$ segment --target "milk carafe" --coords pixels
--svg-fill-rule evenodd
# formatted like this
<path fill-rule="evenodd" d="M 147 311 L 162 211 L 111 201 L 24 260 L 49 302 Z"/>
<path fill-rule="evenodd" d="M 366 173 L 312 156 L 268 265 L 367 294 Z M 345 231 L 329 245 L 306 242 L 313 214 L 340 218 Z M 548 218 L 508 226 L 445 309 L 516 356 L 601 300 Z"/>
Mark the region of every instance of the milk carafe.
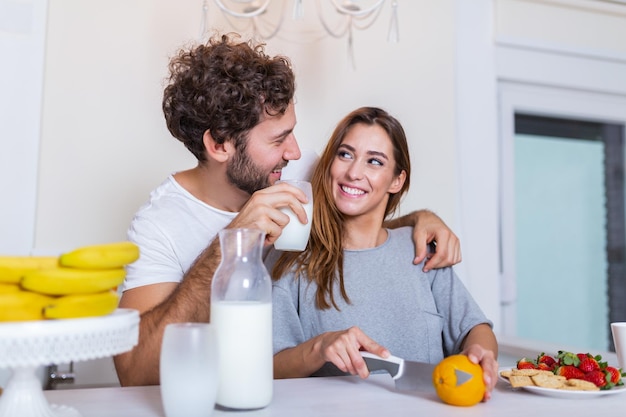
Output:
<path fill-rule="evenodd" d="M 262 252 L 265 235 L 261 230 L 249 229 L 224 229 L 219 234 L 222 258 L 212 282 L 210 321 L 214 327 L 220 353 L 220 371 L 216 404 L 226 408 L 243 410 L 263 408 L 270 403 L 272 396 L 273 373 L 271 279 L 262 261 Z"/>

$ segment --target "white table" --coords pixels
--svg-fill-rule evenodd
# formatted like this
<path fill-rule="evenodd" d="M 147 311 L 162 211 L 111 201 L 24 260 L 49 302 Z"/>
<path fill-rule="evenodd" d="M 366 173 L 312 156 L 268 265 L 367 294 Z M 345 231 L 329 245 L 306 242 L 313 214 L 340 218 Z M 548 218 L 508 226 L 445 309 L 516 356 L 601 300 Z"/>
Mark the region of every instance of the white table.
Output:
<path fill-rule="evenodd" d="M 574 416 L 596 416 L 609 417 L 626 415 L 626 393 L 595 398 L 569 400 L 541 396 L 523 391 L 515 391 L 499 380 L 491 401 L 471 407 L 457 407 L 446 405 L 440 401 L 434 392 L 410 394 L 394 392 L 392 379 L 387 374 L 377 374 L 364 381 L 354 377 L 309 378 L 274 381 L 274 393 L 272 403 L 264 409 L 244 412 L 231 412 L 216 410 L 212 416 L 251 417 L 303 417 L 312 416 L 371 417 L 434 416 L 440 417 L 455 416 L 508 417 L 525 416 L 539 417 Z M 164 417 L 158 385 L 142 387 L 77 389 L 71 390 L 45 391 L 45 395 L 51 404 L 60 404 L 74 407 L 85 417 Z"/>

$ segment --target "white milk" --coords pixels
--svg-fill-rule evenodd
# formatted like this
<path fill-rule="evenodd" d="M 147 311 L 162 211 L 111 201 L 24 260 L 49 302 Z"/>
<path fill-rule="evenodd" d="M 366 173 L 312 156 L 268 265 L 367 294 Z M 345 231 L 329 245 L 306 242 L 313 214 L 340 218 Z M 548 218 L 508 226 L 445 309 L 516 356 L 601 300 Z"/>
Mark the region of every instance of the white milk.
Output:
<path fill-rule="evenodd" d="M 307 224 L 302 224 L 290 208 L 284 207 L 279 210 L 288 215 L 290 219 L 289 223 L 286 225 L 278 239 L 274 242 L 274 246 L 277 250 L 290 251 L 303 251 L 306 247 L 310 233 L 312 217 L 313 206 L 311 199 L 309 203 L 302 205 L 306 213 L 308 220 Z"/>
<path fill-rule="evenodd" d="M 272 396 L 273 376 L 272 315 L 272 304 L 257 302 L 211 302 L 211 324 L 215 326 L 220 355 L 220 372 L 218 385 L 217 402 L 220 406 L 237 409 L 253 409 L 265 407 L 270 403 Z"/>
<path fill-rule="evenodd" d="M 210 417 L 213 413 L 216 400 L 218 381 L 218 363 L 217 345 L 214 329 L 209 324 L 191 323 L 177 323 L 168 325 L 164 334 L 160 359 L 160 388 L 163 406 L 167 417 Z"/>

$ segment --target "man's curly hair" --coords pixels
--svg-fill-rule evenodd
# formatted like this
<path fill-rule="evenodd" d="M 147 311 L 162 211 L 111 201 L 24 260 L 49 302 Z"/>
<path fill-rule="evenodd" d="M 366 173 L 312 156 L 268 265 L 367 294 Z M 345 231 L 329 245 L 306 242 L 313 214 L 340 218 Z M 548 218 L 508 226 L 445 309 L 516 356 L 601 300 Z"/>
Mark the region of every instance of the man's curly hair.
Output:
<path fill-rule="evenodd" d="M 206 161 L 203 134 L 208 129 L 217 143 L 233 140 L 236 147 L 244 141 L 249 131 L 260 122 L 265 115 L 284 114 L 295 93 L 295 79 L 289 59 L 282 56 L 270 57 L 264 53 L 264 44 L 237 41 L 235 35 L 215 36 L 206 43 L 189 50 L 182 49 L 170 62 L 168 84 L 164 91 L 162 106 L 169 131 L 189 149 L 199 161 Z"/>

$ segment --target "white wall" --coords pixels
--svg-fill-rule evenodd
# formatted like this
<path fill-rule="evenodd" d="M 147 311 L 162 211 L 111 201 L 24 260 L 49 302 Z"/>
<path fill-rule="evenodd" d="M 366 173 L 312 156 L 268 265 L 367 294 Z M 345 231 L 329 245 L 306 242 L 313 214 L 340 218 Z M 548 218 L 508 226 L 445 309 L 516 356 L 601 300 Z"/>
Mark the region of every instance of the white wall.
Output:
<path fill-rule="evenodd" d="M 0 191 L 3 197 L 0 206 L 0 253 L 9 254 L 29 254 L 32 248 L 35 230 L 34 223 L 37 193 L 37 167 L 41 128 L 40 119 L 42 100 L 42 87 L 44 75 L 44 65 L 47 0 L 17 2 L 0 0 Z"/>
<path fill-rule="evenodd" d="M 135 0 L 131 1 L 119 0 L 98 3 L 75 0 L 50 0 L 48 27 L 44 97 L 35 246 L 37 252 L 59 252 L 77 246 L 125 239 L 125 231 L 135 210 L 147 197 L 149 190 L 156 186 L 170 171 L 190 167 L 194 161 L 183 147 L 168 135 L 160 108 L 162 81 L 166 74 L 168 57 L 177 46 L 194 38 L 198 31 L 199 17 L 193 15 L 200 7 L 198 2 Z"/>
<path fill-rule="evenodd" d="M 493 44 L 493 0 L 475 0 L 471 2 L 456 0 L 455 76 L 455 118 L 456 134 L 455 151 L 458 163 L 457 202 L 457 219 L 455 232 L 460 236 L 463 247 L 463 262 L 454 268 L 464 281 L 487 316 L 493 321 L 495 330 L 500 331 L 500 288 L 499 261 L 498 186 L 498 167 L 491 161 L 498 161 L 497 147 L 492 145 L 497 142 L 497 101 L 496 78 L 493 63 L 495 58 Z"/>
<path fill-rule="evenodd" d="M 152 189 L 172 171 L 190 167 L 194 162 L 183 146 L 169 136 L 160 109 L 162 86 L 168 57 L 179 47 L 196 39 L 200 30 L 201 1 L 147 0 L 118 0 L 94 3 L 77 0 L 50 0 L 48 28 L 36 230 L 34 246 L 38 253 L 58 252 L 78 245 L 123 239 L 131 216 Z M 346 39 L 327 38 L 317 43 L 304 44 L 298 39 L 268 41 L 268 51 L 287 55 L 292 59 L 297 78 L 297 135 L 302 146 L 320 150 L 335 123 L 347 112 L 361 105 L 376 105 L 386 108 L 404 123 L 411 142 L 415 167 L 414 186 L 404 205 L 406 209 L 431 207 L 454 227 L 456 178 L 454 148 L 453 9 L 450 1 L 400 2 L 401 43 L 388 45 L 386 38 L 390 10 L 388 6 L 371 30 L 355 33 L 354 47 L 357 69 L 352 69 L 347 58 Z M 210 2 L 210 27 L 225 27 L 214 4 Z M 305 5 L 305 17 L 315 18 L 313 3 Z"/>

